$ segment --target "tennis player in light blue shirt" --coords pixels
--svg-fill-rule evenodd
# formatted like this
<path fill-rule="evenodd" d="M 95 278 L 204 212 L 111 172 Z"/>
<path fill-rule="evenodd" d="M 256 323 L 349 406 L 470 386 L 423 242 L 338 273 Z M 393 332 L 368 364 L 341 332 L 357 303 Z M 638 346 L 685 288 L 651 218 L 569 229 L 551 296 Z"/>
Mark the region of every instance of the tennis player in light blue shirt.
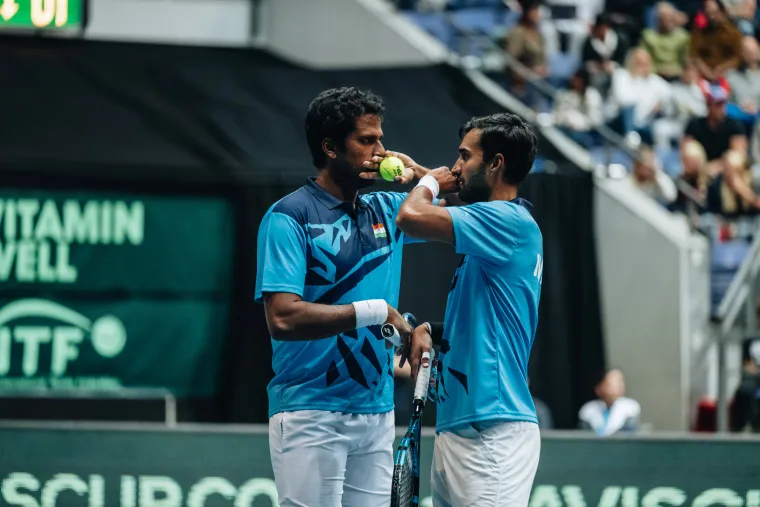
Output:
<path fill-rule="evenodd" d="M 425 175 L 403 203 L 396 218 L 399 228 L 412 237 L 451 243 L 463 257 L 451 283 L 442 331 L 439 325 L 422 324 L 413 334 L 410 353 L 413 376 L 419 368 L 422 352 L 433 347 L 433 337 L 439 336 L 436 439 L 431 481 L 434 507 L 456 507 L 474 505 L 481 507 L 527 507 L 540 453 L 540 439 L 536 412 L 528 386 L 527 367 L 536 331 L 543 267 L 542 235 L 530 212 L 531 204 L 517 197 L 517 186 L 532 169 L 538 138 L 530 126 L 514 114 L 497 114 L 471 120 L 462 127 L 459 157 L 453 169 L 439 168 Z M 432 204 L 442 187 L 449 187 L 452 177 L 461 181 L 460 199 L 469 205 L 443 208 Z"/>

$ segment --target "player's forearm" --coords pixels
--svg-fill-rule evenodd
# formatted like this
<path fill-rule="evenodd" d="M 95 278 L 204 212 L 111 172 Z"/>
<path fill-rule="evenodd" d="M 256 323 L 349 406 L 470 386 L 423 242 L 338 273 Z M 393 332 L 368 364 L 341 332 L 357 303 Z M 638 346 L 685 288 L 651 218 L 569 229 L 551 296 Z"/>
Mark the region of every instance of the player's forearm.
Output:
<path fill-rule="evenodd" d="M 265 306 L 268 328 L 273 339 L 280 341 L 305 341 L 323 339 L 375 323 L 370 320 L 383 321 L 387 318 L 388 304 L 381 300 L 364 301 L 345 305 L 327 305 L 302 301 L 297 295 L 285 293 L 268 294 L 265 299 Z M 361 314 L 357 318 L 357 308 Z"/>
<path fill-rule="evenodd" d="M 356 325 L 356 317 L 353 305 L 325 305 L 305 302 L 301 301 L 293 304 L 286 311 L 279 314 L 273 322 L 268 322 L 271 335 L 275 340 L 288 341 L 315 340 L 327 338 L 354 329 Z"/>

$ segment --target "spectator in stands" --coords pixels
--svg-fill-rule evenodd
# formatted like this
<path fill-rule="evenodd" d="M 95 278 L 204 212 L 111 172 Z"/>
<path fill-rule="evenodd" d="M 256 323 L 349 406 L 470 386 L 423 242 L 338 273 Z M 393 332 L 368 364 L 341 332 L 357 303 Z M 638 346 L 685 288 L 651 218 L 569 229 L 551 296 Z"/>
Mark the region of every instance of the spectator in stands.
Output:
<path fill-rule="evenodd" d="M 603 120 L 603 100 L 598 90 L 590 86 L 590 75 L 586 69 L 580 67 L 571 78 L 569 89 L 559 91 L 554 101 L 554 122 L 578 143 L 586 147 L 591 147 L 594 143 L 593 128 L 601 124 Z"/>
<path fill-rule="evenodd" d="M 534 396 L 533 400 L 536 411 L 538 421 L 539 429 L 542 430 L 549 430 L 554 429 L 553 418 L 551 411 L 546 403 L 539 399 Z"/>
<path fill-rule="evenodd" d="M 661 77 L 669 81 L 675 81 L 681 77 L 687 60 L 690 37 L 688 33 L 682 26 L 686 21 L 686 17 L 671 4 L 667 2 L 660 2 L 656 5 L 657 21 L 657 29 L 646 28 L 643 32 L 641 38 L 641 47 L 650 54 L 655 72 Z"/>
<path fill-rule="evenodd" d="M 638 402 L 630 398 L 625 397 L 625 381 L 622 371 L 618 369 L 612 369 L 602 373 L 595 387 L 597 399 L 590 401 L 583 405 L 579 412 L 579 425 L 581 429 L 594 431 L 598 436 L 607 436 L 622 432 L 634 432 L 639 430 L 641 409 Z"/>
<path fill-rule="evenodd" d="M 506 40 L 506 51 L 523 65 L 544 79 L 548 74 L 546 44 L 543 35 L 539 29 L 540 17 L 540 2 L 533 0 L 527 0 L 523 5 L 523 12 L 520 21 L 510 32 Z"/>
<path fill-rule="evenodd" d="M 758 114 L 758 106 L 760 106 L 760 47 L 755 37 L 744 37 L 742 44 L 742 61 L 738 68 L 730 71 L 727 75 L 727 79 L 730 85 L 733 104 L 729 105 L 727 111 L 729 116 L 744 122 L 751 128 L 754 124 Z"/>
<path fill-rule="evenodd" d="M 645 23 L 645 9 L 643 8 L 641 0 L 605 0 L 604 7 L 604 12 L 608 14 L 611 26 L 619 33 L 624 34 L 632 46 L 638 45 L 640 36 Z"/>
<path fill-rule="evenodd" d="M 689 49 L 689 54 L 701 75 L 710 82 L 719 82 L 729 70 L 737 67 L 741 60 L 741 45 L 743 37 L 740 31 L 728 18 L 725 7 L 719 0 L 703 0 L 703 10 L 705 17 L 705 26 L 696 25 L 692 31 Z"/>
<path fill-rule="evenodd" d="M 584 43 L 581 56 L 583 64 L 590 74 L 592 86 L 596 87 L 605 96 L 611 83 L 611 77 L 615 69 L 622 65 L 625 59 L 630 45 L 627 38 L 624 34 L 616 32 L 610 25 L 609 16 L 603 13 L 598 16 L 589 36 Z"/>
<path fill-rule="evenodd" d="M 693 140 L 687 140 L 683 145 L 681 152 L 681 159 L 682 171 L 679 179 L 691 188 L 692 192 L 688 192 L 699 200 L 705 199 L 707 190 L 710 180 L 707 174 L 706 168 L 707 160 L 704 148 L 697 142 Z M 679 188 L 676 200 L 671 206 L 671 210 L 676 212 L 687 213 L 690 207 L 694 207 L 695 211 L 700 211 L 704 208 L 694 200 L 689 197 L 685 191 Z"/>
<path fill-rule="evenodd" d="M 743 124 L 726 116 L 726 104 L 727 94 L 720 85 L 713 85 L 708 88 L 707 103 L 708 113 L 706 117 L 692 119 L 687 126 L 682 143 L 682 151 L 685 143 L 692 140 L 701 144 L 705 151 L 707 160 L 706 171 L 707 176 L 711 181 L 707 190 L 708 206 L 710 210 L 725 214 L 736 214 L 760 208 L 760 198 L 752 191 L 751 174 L 747 169 L 747 140 Z"/>
<path fill-rule="evenodd" d="M 727 93 L 720 85 L 711 85 L 707 90 L 706 98 L 707 110 L 707 116 L 694 118 L 688 123 L 683 141 L 694 140 L 702 145 L 706 153 L 708 164 L 708 173 L 713 176 L 723 172 L 723 158 L 730 149 L 740 153 L 747 153 L 747 140 L 744 126 L 736 120 L 727 117 L 726 112 Z"/>
<path fill-rule="evenodd" d="M 756 32 L 756 21 L 755 21 L 757 5 L 755 0 L 725 0 L 727 14 L 745 36 L 755 36 Z"/>
<path fill-rule="evenodd" d="M 634 161 L 632 173 L 629 177 L 629 181 L 632 186 L 650 197 L 664 206 L 668 206 L 676 200 L 677 194 L 676 186 L 669 176 L 663 172 L 653 150 L 645 146 L 639 149 L 638 158 Z"/>
<path fill-rule="evenodd" d="M 648 145 L 652 143 L 652 124 L 654 120 L 670 113 L 671 103 L 671 88 L 669 83 L 653 72 L 651 57 L 645 49 L 635 48 L 629 53 L 626 64 L 626 68 L 616 69 L 613 74 L 610 96 L 610 109 L 619 113 L 622 121 L 623 133 L 638 132 Z"/>
<path fill-rule="evenodd" d="M 523 12 L 519 23 L 510 32 L 506 39 L 506 52 L 521 64 L 542 78 L 546 78 L 548 74 L 546 43 L 539 28 L 540 16 L 540 3 L 536 0 L 526 0 L 522 5 Z M 537 109 L 541 96 L 518 72 L 512 71 L 510 76 L 511 92 L 529 106 Z"/>
<path fill-rule="evenodd" d="M 668 114 L 664 118 L 656 120 L 652 126 L 654 141 L 657 148 L 661 150 L 670 149 L 676 141 L 683 136 L 686 125 L 692 117 L 705 116 L 707 112 L 704 92 L 698 83 L 699 77 L 695 67 L 687 62 L 684 66 L 680 81 L 671 82 L 671 105 L 666 110 Z"/>
<path fill-rule="evenodd" d="M 732 432 L 742 432 L 748 429 L 754 433 L 760 433 L 760 339 L 750 339 L 744 339 L 742 346 L 742 372 L 740 384 L 734 395 L 730 416 L 730 428 Z"/>

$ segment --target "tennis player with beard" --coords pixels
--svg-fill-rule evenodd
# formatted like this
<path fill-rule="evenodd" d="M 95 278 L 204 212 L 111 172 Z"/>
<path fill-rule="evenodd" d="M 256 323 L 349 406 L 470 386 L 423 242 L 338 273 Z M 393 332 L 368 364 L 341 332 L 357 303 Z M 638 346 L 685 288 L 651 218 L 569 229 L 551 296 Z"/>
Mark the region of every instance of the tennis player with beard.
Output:
<path fill-rule="evenodd" d="M 437 387 L 437 426 L 431 482 L 434 507 L 526 507 L 539 460 L 540 439 L 536 413 L 527 381 L 528 362 L 537 326 L 543 264 L 542 235 L 530 212 L 531 204 L 517 196 L 517 188 L 531 170 L 537 147 L 537 137 L 530 125 L 514 114 L 496 114 L 468 121 L 460 130 L 459 158 L 451 171 L 445 168 L 433 170 L 423 177 L 401 206 L 396 221 L 399 228 L 410 236 L 452 244 L 463 257 L 452 281 L 443 325 L 426 323 L 414 330 L 409 353 L 413 376 L 417 375 L 422 353 L 436 344 L 440 345 Z M 453 177 L 462 181 L 459 198 L 468 205 L 447 208 L 436 206 L 433 201 Z"/>

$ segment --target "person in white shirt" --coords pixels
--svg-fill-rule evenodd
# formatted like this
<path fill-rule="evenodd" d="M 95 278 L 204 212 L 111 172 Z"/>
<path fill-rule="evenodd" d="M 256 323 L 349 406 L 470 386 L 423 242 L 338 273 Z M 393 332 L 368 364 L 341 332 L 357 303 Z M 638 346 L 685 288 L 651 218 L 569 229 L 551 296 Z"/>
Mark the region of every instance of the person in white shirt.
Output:
<path fill-rule="evenodd" d="M 635 48 L 628 54 L 626 68 L 613 71 L 609 105 L 611 113 L 619 113 L 622 118 L 624 133 L 632 131 L 638 132 L 646 141 L 651 142 L 651 126 L 655 118 L 670 114 L 672 89 L 669 83 L 653 72 L 651 57 L 647 51 L 641 48 Z"/>
<path fill-rule="evenodd" d="M 611 369 L 604 373 L 594 389 L 598 398 L 583 405 L 579 412 L 579 428 L 593 431 L 599 436 L 607 436 L 622 432 L 633 432 L 639 430 L 641 410 L 639 403 L 635 400 L 625 397 L 625 381 L 622 371 L 618 369 Z"/>
<path fill-rule="evenodd" d="M 599 91 L 591 86 L 589 72 L 583 68 L 579 68 L 571 79 L 569 89 L 559 91 L 555 97 L 553 115 L 555 125 L 559 126 L 572 138 L 580 144 L 589 147 L 593 142 L 592 129 L 603 123 L 603 100 Z"/>
<path fill-rule="evenodd" d="M 680 81 L 671 83 L 671 105 L 668 111 L 668 115 L 654 121 L 652 128 L 655 146 L 659 149 L 672 148 L 677 140 L 683 137 L 686 125 L 692 117 L 704 117 L 707 113 L 707 108 L 704 91 L 699 84 L 699 77 L 696 67 L 688 63 L 684 67 Z"/>
<path fill-rule="evenodd" d="M 645 147 L 639 150 L 639 159 L 634 161 L 633 169 L 629 179 L 631 185 L 640 191 L 644 193 L 661 204 L 667 206 L 676 200 L 678 194 L 676 185 L 668 175 L 664 173 L 653 151 L 649 147 Z"/>

